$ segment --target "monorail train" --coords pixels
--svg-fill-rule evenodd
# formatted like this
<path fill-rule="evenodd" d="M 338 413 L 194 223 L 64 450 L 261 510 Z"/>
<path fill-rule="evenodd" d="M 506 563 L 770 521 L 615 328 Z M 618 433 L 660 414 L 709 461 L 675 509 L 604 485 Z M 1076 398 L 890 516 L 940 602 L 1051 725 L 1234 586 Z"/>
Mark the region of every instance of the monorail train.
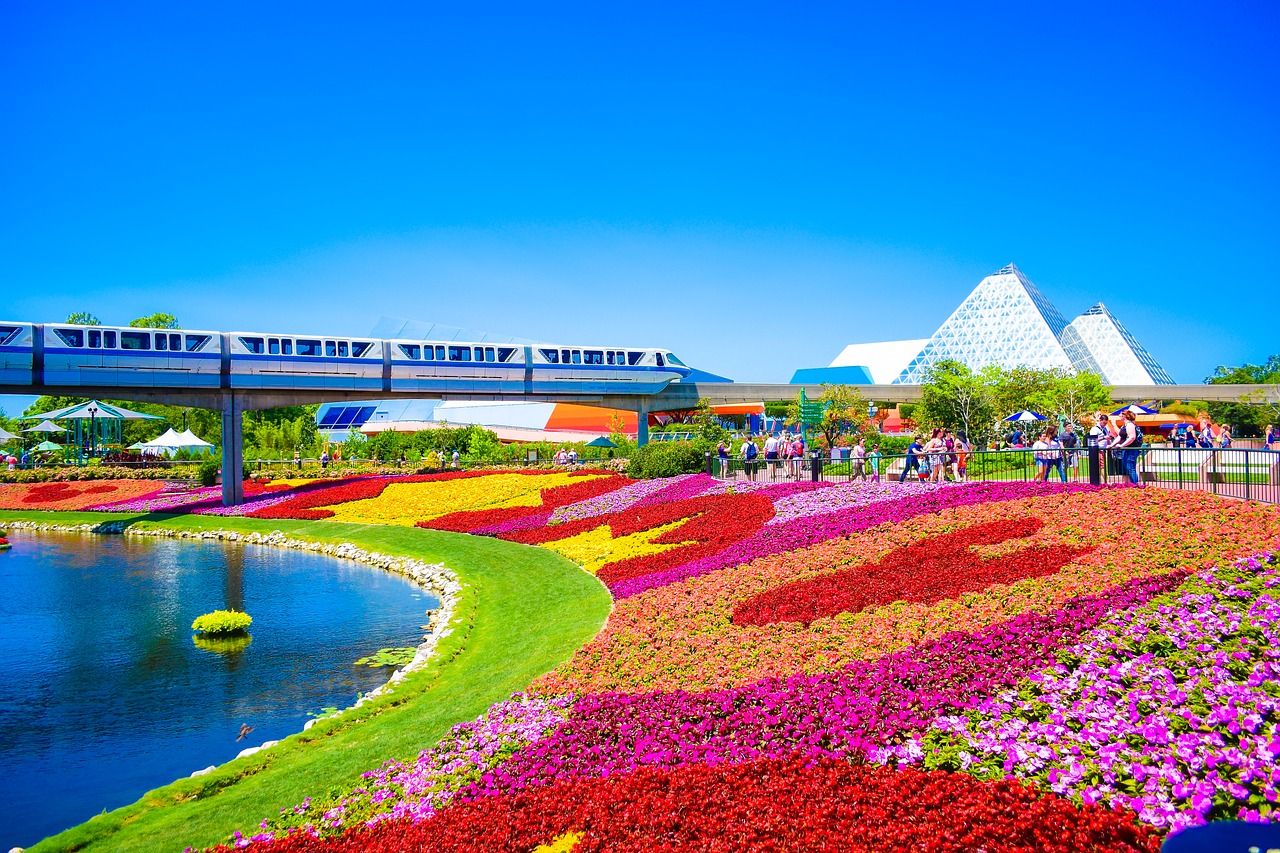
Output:
<path fill-rule="evenodd" d="M 0 322 L 0 384 L 78 387 L 145 387 L 373 391 L 379 392 L 557 394 L 633 393 L 649 395 L 690 374 L 690 369 L 668 349 L 643 348 L 497 344 L 480 342 L 363 339 L 256 332 L 228 332 Z"/>

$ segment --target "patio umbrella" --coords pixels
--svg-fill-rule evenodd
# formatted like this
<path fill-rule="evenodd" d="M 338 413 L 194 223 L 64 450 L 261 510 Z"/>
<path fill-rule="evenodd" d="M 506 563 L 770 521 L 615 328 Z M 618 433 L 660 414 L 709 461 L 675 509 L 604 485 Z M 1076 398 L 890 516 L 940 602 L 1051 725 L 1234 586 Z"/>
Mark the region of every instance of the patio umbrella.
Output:
<path fill-rule="evenodd" d="M 63 446 L 47 440 L 42 442 L 36 446 L 35 450 L 40 451 L 59 451 L 63 450 Z"/>
<path fill-rule="evenodd" d="M 619 446 L 604 435 L 589 442 L 585 445 L 586 447 L 609 448 L 615 448 Z"/>
<path fill-rule="evenodd" d="M 1028 410 L 1024 410 L 1015 413 L 1003 419 L 1004 421 L 1013 422 L 1023 422 L 1040 421 L 1047 420 L 1044 416 Z"/>
<path fill-rule="evenodd" d="M 1135 403 L 1129 405 L 1112 412 L 1113 415 L 1120 415 L 1127 411 L 1132 412 L 1136 415 L 1152 414 L 1156 413 L 1156 409 L 1151 408 Z"/>
<path fill-rule="evenodd" d="M 23 432 L 52 433 L 58 433 L 62 434 L 66 433 L 67 429 L 52 422 L 46 419 L 32 428 L 28 428 Z"/>
<path fill-rule="evenodd" d="M 18 436 L 0 427 L 0 442 L 6 442 L 18 438 Z"/>

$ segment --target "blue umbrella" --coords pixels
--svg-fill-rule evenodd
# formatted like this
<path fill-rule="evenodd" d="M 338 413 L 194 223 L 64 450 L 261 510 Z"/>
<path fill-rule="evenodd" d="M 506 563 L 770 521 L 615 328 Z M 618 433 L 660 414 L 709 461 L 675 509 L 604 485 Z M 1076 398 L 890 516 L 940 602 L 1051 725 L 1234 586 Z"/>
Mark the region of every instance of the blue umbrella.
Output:
<path fill-rule="evenodd" d="M 1146 407 L 1140 404 L 1134 403 L 1112 412 L 1113 415 L 1120 415 L 1127 411 L 1132 411 L 1135 415 L 1142 414 L 1152 414 L 1157 413 L 1155 409 Z"/>
<path fill-rule="evenodd" d="M 1005 421 L 1014 422 L 1019 422 L 1042 421 L 1047 419 L 1043 416 L 1030 410 L 1022 410 L 1004 418 Z"/>

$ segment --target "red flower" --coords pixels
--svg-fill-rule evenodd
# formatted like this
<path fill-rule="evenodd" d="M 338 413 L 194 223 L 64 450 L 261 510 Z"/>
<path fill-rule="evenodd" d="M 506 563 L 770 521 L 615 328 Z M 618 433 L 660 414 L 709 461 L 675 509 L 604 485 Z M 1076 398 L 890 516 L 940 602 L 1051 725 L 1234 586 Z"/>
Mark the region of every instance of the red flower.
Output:
<path fill-rule="evenodd" d="M 771 759 L 741 764 L 692 765 L 681 768 L 643 768 L 630 774 L 603 779 L 576 778 L 506 796 L 484 797 L 447 808 L 422 823 L 392 821 L 351 829 L 339 837 L 316 839 L 302 832 L 262 846 L 273 853 L 333 853 L 421 851 L 435 853 L 480 853 L 485 850 L 524 853 L 572 832 L 581 835 L 573 853 L 649 853 L 653 851 L 881 851 L 926 850 L 936 853 L 988 850 L 1004 853 L 1073 853 L 1077 851 L 1156 852 L 1160 845 L 1159 833 L 1135 822 L 1133 813 L 1081 805 L 1010 779 L 984 783 L 964 774 L 854 765 L 828 759 L 810 763 Z"/>
<path fill-rule="evenodd" d="M 763 625 L 779 622 L 810 622 L 844 612 L 852 613 L 899 600 L 929 604 L 995 585 L 1051 574 L 1094 548 L 1055 545 L 1031 547 L 1008 555 L 984 558 L 972 551 L 972 546 L 995 544 L 1032 535 L 1044 525 L 1040 519 L 1026 518 L 982 523 L 896 549 L 877 563 L 871 563 L 775 587 L 740 603 L 734 610 L 732 621 L 738 625 Z"/>

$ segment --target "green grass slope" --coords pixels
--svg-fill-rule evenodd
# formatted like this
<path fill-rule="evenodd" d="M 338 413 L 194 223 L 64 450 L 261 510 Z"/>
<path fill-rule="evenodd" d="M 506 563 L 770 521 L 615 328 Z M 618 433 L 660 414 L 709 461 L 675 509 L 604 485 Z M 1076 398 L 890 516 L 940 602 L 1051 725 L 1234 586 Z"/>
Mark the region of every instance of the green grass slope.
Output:
<path fill-rule="evenodd" d="M 249 830 L 281 808 L 334 789 L 353 788 L 360 774 L 391 758 L 409 758 L 436 742 L 452 725 L 473 718 L 560 663 L 598 632 L 611 609 L 611 598 L 601 583 L 571 562 L 547 550 L 480 537 L 401 527 L 189 516 L 133 516 L 96 513 L 0 512 L 0 525 L 15 520 L 75 524 L 132 518 L 135 524 L 194 530 L 281 531 L 293 537 L 326 542 L 347 542 L 382 553 L 445 563 L 467 584 L 452 622 L 453 634 L 441 641 L 435 661 L 407 677 L 392 694 L 302 732 L 259 754 L 228 763 L 207 776 L 181 780 L 148 793 L 136 803 L 99 816 L 39 843 L 30 851 L 160 851 L 204 846 L 225 840 L 233 829 Z"/>

